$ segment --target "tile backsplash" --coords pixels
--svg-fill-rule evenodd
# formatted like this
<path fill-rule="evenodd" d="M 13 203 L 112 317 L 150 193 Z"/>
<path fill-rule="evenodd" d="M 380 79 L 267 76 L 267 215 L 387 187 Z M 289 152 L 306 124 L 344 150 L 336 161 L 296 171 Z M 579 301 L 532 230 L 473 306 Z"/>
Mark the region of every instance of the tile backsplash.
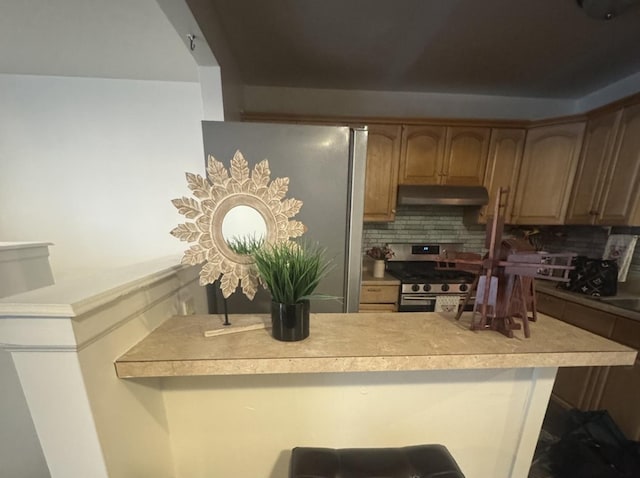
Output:
<path fill-rule="evenodd" d="M 393 242 L 421 243 L 432 242 L 458 242 L 464 244 L 464 252 L 484 252 L 485 225 L 464 225 L 463 220 L 464 207 L 451 206 L 431 206 L 418 209 L 406 208 L 398 208 L 394 222 L 386 223 L 365 223 L 363 233 L 363 251 L 370 247 Z"/>
<path fill-rule="evenodd" d="M 485 226 L 463 224 L 464 208 L 455 206 L 430 206 L 418 209 L 408 208 L 398 208 L 395 222 L 385 223 L 365 223 L 363 231 L 363 251 L 373 246 L 396 242 L 459 242 L 464 244 L 464 251 L 484 253 Z M 534 229 L 540 230 L 535 236 L 541 247 L 550 252 L 572 252 L 594 258 L 602 257 L 609 233 L 640 235 L 640 227 L 618 227 L 608 228 L 597 226 L 521 226 L 517 227 L 505 226 L 505 235 L 517 234 Z M 629 273 L 640 274 L 640 244 L 634 253 Z"/>

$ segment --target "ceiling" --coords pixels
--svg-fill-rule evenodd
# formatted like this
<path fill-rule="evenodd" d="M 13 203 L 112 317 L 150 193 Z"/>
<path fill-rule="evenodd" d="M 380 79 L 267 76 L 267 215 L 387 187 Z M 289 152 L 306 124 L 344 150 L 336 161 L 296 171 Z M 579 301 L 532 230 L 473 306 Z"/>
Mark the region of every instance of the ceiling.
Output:
<path fill-rule="evenodd" d="M 57 0 L 53 1 L 33 0 L 0 0 L 0 73 L 17 74 L 178 81 L 198 81 L 197 65 L 185 46 L 185 42 L 176 32 L 156 0 Z"/>
<path fill-rule="evenodd" d="M 245 85 L 263 86 L 454 93 L 556 98 L 579 98 L 640 71 L 640 2 L 636 0 L 583 0 L 585 10 L 574 0 L 272 0 L 186 0 L 208 43 L 224 69 L 225 63 L 218 54 L 222 37 Z M 604 15 L 603 3 L 619 14 L 610 20 L 596 18 Z M 215 12 L 217 26 L 207 24 L 211 11 Z"/>

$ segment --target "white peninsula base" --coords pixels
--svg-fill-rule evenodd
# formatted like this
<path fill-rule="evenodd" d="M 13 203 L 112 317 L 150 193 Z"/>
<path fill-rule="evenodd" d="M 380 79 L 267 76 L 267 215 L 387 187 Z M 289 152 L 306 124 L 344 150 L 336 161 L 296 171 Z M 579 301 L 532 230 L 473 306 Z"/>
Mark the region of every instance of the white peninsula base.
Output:
<path fill-rule="evenodd" d="M 446 445 L 468 478 L 502 478 L 527 476 L 555 376 L 555 368 L 504 369 L 306 374 L 165 378 L 162 388 L 173 449 L 176 477 L 224 476 L 286 478 L 290 451 L 295 446 L 358 447 L 378 447 L 438 443 Z"/>

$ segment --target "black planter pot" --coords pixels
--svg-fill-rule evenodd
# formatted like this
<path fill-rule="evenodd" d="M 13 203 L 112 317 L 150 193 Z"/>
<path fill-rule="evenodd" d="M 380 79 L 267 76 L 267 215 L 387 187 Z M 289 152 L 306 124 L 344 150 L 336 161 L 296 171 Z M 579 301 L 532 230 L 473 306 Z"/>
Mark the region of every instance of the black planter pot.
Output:
<path fill-rule="evenodd" d="M 272 335 L 275 339 L 282 341 L 297 341 L 305 339 L 309 336 L 309 317 L 310 305 L 308 300 L 304 300 L 292 305 L 274 302 L 271 303 Z"/>

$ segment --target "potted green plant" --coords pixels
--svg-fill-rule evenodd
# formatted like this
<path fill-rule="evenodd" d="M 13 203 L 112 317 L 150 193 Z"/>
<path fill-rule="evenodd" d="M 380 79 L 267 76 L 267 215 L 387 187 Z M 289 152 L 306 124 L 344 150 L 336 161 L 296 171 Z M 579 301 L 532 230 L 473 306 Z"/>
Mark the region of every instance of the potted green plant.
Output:
<path fill-rule="evenodd" d="M 260 279 L 270 292 L 272 299 L 271 309 L 272 329 L 272 335 L 275 339 L 285 341 L 295 341 L 305 339 L 309 334 L 309 316 L 310 308 L 309 299 L 316 298 L 328 298 L 330 297 L 313 293 L 321 280 L 332 269 L 332 263 L 325 258 L 326 250 L 317 244 L 301 243 L 286 241 L 273 244 L 265 244 L 255 249 L 252 253 Z"/>

